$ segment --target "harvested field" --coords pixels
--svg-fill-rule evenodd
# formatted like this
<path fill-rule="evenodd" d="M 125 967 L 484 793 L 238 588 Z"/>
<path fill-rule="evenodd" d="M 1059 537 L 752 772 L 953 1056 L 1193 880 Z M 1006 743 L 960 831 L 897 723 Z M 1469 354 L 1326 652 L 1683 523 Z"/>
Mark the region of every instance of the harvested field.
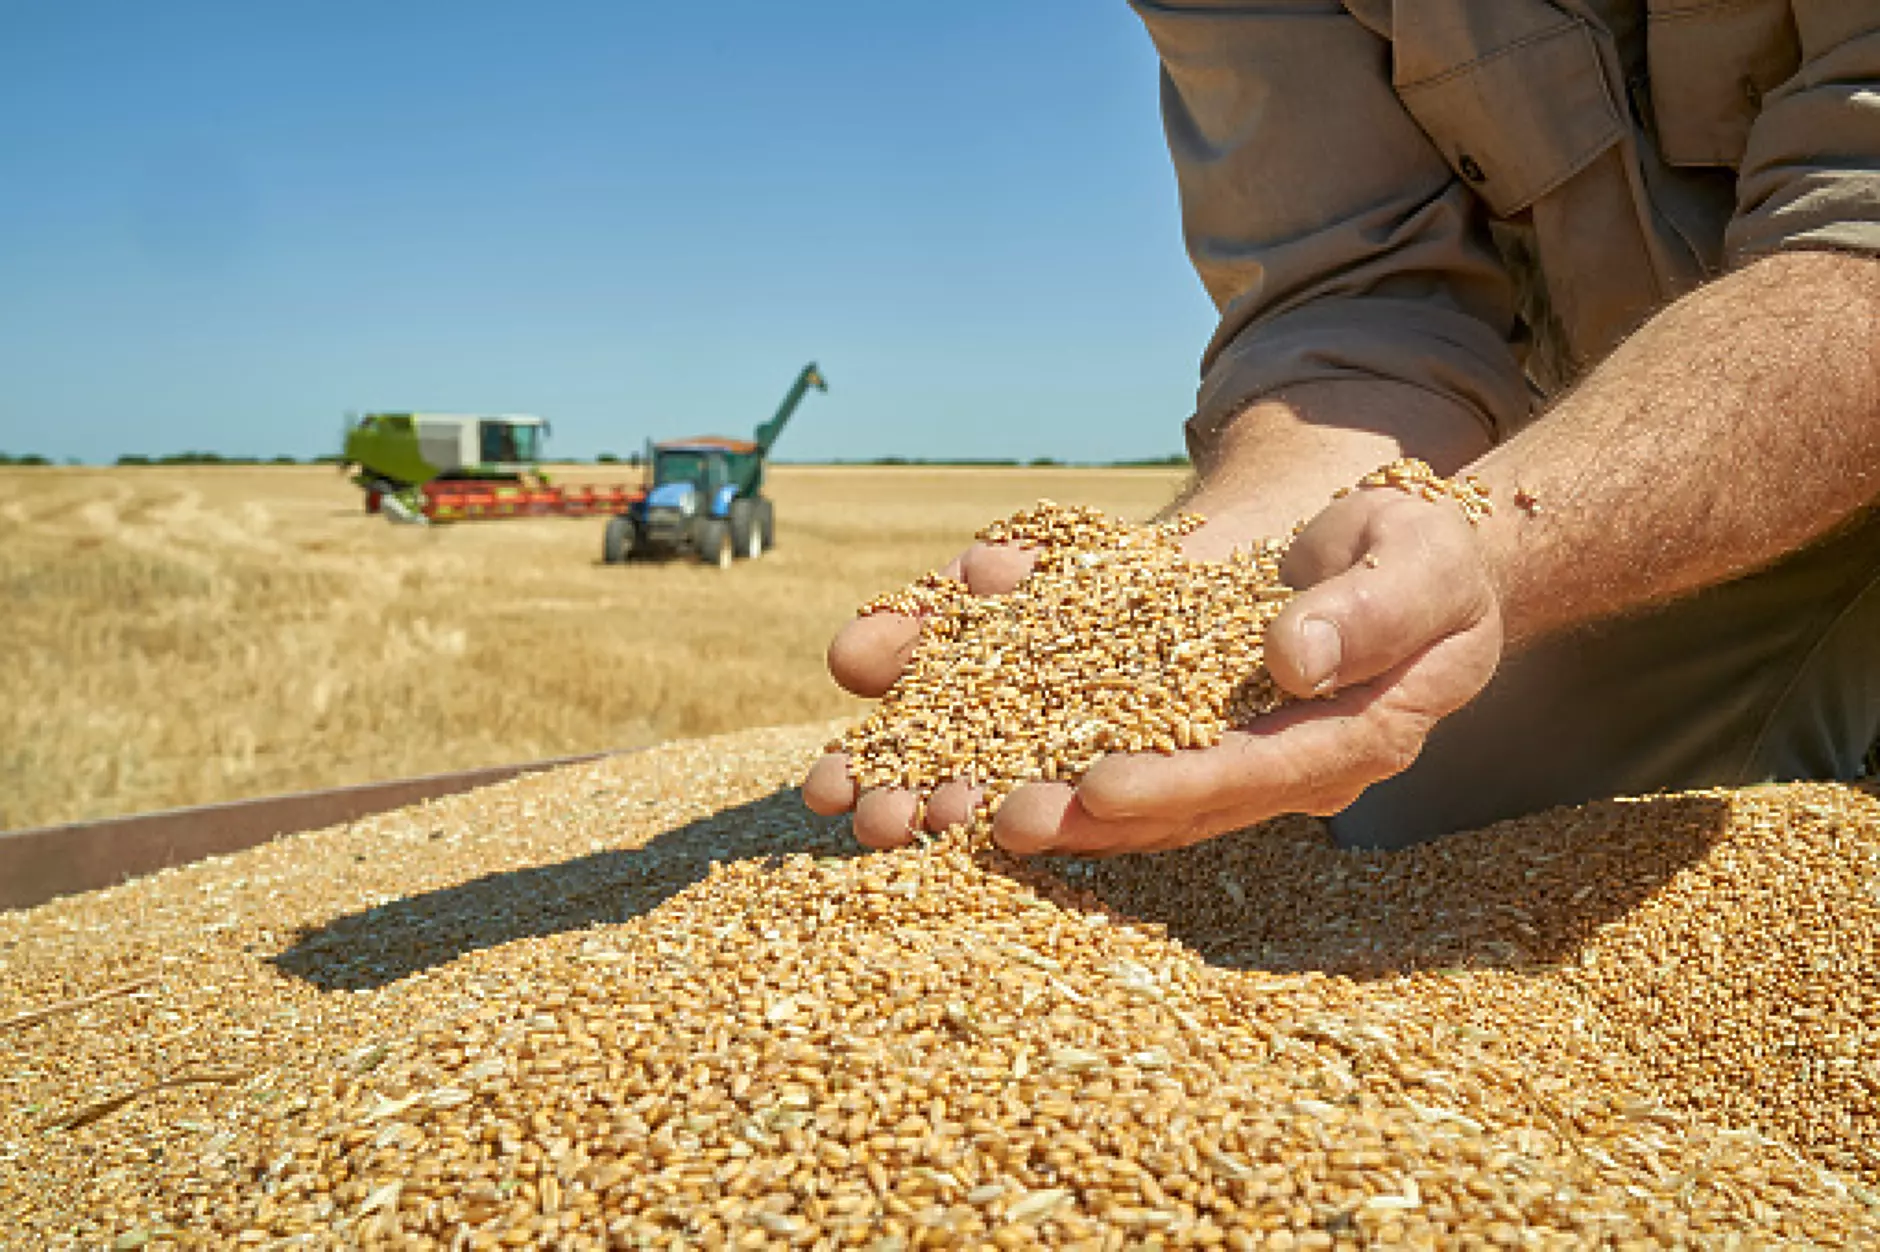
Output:
<path fill-rule="evenodd" d="M 0 829 L 653 743 L 676 737 L 843 715 L 859 707 L 828 680 L 821 659 L 829 638 L 866 597 L 904 582 L 954 554 L 984 520 L 1052 494 L 1144 518 L 1169 500 L 1180 475 L 1158 470 L 781 467 L 772 472 L 781 546 L 755 565 L 722 573 L 688 562 L 618 568 L 600 566 L 601 519 L 530 519 L 429 529 L 397 528 L 361 512 L 358 492 L 330 467 L 70 469 L 0 469 L 0 655 Z M 632 481 L 625 466 L 565 470 L 566 480 Z"/>
<path fill-rule="evenodd" d="M 0 919 L 0 1244 L 22 1247 L 257 1243 L 603 1247 L 924 1246 L 1875 1246 L 1880 1230 L 1880 798 L 1873 789 L 1813 784 L 1616 801 L 1538 816 L 1398 854 L 1339 853 L 1310 822 L 1281 823 L 1161 857 L 1017 866 L 946 843 L 860 857 L 841 822 L 809 816 L 789 786 L 836 727 L 816 724 L 663 746 L 328 830 Z"/>

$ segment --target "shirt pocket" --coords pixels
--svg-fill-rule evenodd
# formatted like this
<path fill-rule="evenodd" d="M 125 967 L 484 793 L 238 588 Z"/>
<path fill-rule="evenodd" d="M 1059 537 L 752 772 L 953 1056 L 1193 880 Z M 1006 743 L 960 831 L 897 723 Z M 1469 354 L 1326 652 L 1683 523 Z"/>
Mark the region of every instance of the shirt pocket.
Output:
<path fill-rule="evenodd" d="M 1514 216 L 1582 169 L 1623 136 L 1623 123 L 1605 81 L 1598 50 L 1591 33 L 1579 19 L 1563 15 L 1561 19 L 1446 71 L 1396 86 L 1400 99 L 1455 172 L 1501 217 Z"/>
<path fill-rule="evenodd" d="M 1790 77 L 1800 66 L 1800 49 L 1789 0 L 1648 0 L 1647 50 L 1654 124 L 1661 153 L 1669 164 L 1685 166 L 1735 166 L 1740 163 L 1764 94 Z"/>

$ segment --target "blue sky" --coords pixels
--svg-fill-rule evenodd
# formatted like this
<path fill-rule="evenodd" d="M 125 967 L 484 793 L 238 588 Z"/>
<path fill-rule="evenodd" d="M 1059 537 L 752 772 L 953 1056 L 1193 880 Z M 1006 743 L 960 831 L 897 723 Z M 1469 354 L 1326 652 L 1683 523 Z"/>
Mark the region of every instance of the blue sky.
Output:
<path fill-rule="evenodd" d="M 927 6 L 811 0 L 796 4 L 502 3 L 0 3 L 0 450 L 92 459 L 202 447 L 231 455 L 332 452 L 345 411 L 416 408 L 543 413 L 562 455 L 634 450 L 647 436 L 743 432 L 767 415 L 803 361 L 820 361 L 832 391 L 811 398 L 777 449 L 786 458 L 967 455 L 1106 459 L 1176 452 L 1212 312 L 1182 253 L 1174 188 L 1159 127 L 1155 55 L 1123 0 Z"/>

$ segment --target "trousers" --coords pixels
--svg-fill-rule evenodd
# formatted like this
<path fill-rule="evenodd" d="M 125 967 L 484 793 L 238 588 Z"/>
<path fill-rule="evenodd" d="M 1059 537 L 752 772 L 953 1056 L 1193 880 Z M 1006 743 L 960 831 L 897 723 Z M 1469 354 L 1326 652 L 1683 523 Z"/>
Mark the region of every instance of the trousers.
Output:
<path fill-rule="evenodd" d="M 1880 742 L 1880 509 L 1876 509 L 1764 569 L 1638 614 L 1543 640 L 1507 658 L 1479 697 L 1436 725 L 1417 760 L 1403 773 L 1373 786 L 1329 822 L 1334 839 L 1344 847 L 1392 849 L 1546 808 L 1613 796 L 1785 781 L 1854 779 L 1871 767 Z"/>

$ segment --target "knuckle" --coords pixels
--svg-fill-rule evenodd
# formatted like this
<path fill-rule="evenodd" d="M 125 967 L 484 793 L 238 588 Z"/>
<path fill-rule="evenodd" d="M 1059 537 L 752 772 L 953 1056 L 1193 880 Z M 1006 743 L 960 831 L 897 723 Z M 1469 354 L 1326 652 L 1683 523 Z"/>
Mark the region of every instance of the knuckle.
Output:
<path fill-rule="evenodd" d="M 1141 811 L 1146 796 L 1137 769 L 1131 768 L 1131 763 L 1106 757 L 1090 769 L 1079 783 L 1076 792 L 1077 802 L 1084 813 L 1092 819 L 1101 822 L 1121 820 Z"/>
<path fill-rule="evenodd" d="M 983 544 L 976 543 L 961 554 L 957 561 L 962 580 L 970 586 L 975 586 L 985 575 L 989 549 Z"/>
<path fill-rule="evenodd" d="M 1394 776 L 1408 770 L 1420 755 L 1427 733 L 1428 726 L 1420 719 L 1405 715 L 1398 715 L 1379 719 L 1374 729 L 1369 747 L 1367 766 L 1377 773 L 1366 783 Z"/>

